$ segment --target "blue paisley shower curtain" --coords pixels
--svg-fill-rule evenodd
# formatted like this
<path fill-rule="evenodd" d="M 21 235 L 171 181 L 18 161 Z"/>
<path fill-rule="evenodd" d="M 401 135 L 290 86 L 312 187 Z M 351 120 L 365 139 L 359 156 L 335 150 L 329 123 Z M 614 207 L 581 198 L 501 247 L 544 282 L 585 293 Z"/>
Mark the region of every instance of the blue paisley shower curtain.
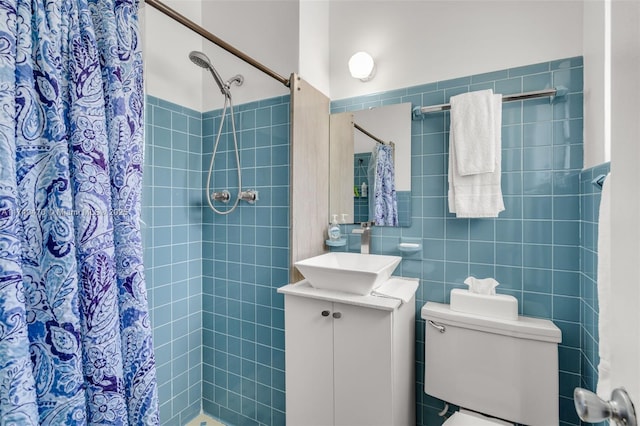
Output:
<path fill-rule="evenodd" d="M 398 226 L 397 196 L 395 186 L 395 175 L 393 157 L 393 148 L 388 145 L 376 144 L 374 151 L 374 159 L 375 170 L 373 196 L 374 221 L 376 226 Z"/>
<path fill-rule="evenodd" d="M 142 65 L 137 24 L 138 0 L 0 0 L 0 407 L 1 425 L 158 424 L 158 417 L 154 357 L 144 281 L 139 223 L 143 152 L 143 102 Z"/>

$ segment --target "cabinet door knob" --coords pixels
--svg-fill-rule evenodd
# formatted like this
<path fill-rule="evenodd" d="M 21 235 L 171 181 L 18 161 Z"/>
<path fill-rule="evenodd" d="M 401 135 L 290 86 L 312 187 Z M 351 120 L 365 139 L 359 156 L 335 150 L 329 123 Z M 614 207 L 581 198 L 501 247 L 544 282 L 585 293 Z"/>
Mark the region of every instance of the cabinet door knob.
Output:
<path fill-rule="evenodd" d="M 333 318 L 337 319 L 341 318 L 341 313 L 339 312 L 334 312 L 333 314 Z"/>
<path fill-rule="evenodd" d="M 330 311 L 326 310 L 325 310 L 321 312 L 321 315 L 324 317 L 326 317 L 330 315 Z"/>

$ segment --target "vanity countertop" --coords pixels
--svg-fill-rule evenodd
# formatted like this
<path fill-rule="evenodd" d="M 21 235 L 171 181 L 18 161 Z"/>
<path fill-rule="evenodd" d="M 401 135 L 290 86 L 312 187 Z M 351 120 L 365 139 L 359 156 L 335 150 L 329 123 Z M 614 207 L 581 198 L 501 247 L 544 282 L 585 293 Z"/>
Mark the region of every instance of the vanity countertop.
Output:
<path fill-rule="evenodd" d="M 295 296 L 311 298 L 366 307 L 381 310 L 392 311 L 398 308 L 401 304 L 401 300 L 387 296 L 369 295 L 361 295 L 331 290 L 319 289 L 312 287 L 305 279 L 298 282 L 286 285 L 277 289 L 278 293 Z"/>

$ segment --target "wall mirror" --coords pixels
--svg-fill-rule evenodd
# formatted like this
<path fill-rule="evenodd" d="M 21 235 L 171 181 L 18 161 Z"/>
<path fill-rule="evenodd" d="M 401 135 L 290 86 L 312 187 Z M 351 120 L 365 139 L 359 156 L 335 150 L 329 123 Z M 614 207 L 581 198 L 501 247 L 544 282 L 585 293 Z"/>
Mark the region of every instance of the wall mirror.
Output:
<path fill-rule="evenodd" d="M 374 221 L 374 215 L 376 199 L 374 192 L 375 182 L 374 172 L 376 168 L 374 150 L 378 143 L 374 139 L 355 127 L 354 124 L 382 141 L 393 142 L 393 157 L 398 218 L 398 226 L 410 226 L 411 222 L 411 103 L 404 103 L 361 110 L 331 114 L 330 121 L 330 184 L 329 221 L 333 214 L 337 214 L 340 221 L 347 223 L 360 223 L 366 221 Z"/>

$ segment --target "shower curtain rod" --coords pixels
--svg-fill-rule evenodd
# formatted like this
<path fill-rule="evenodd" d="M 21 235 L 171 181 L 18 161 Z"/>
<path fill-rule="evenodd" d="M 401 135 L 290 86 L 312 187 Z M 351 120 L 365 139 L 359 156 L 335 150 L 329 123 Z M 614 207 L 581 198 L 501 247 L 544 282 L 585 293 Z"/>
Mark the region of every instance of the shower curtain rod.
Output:
<path fill-rule="evenodd" d="M 559 87 L 509 95 L 504 95 L 501 102 L 507 102 L 545 97 L 557 97 L 564 96 L 568 90 L 560 85 Z M 413 118 L 416 119 L 421 118 L 421 115 L 427 113 L 444 111 L 452 109 L 449 103 L 445 104 L 442 104 L 430 106 L 418 107 L 413 108 Z"/>
<path fill-rule="evenodd" d="M 387 145 L 394 146 L 394 142 L 387 142 L 377 137 L 359 125 L 357 123 L 353 122 L 353 126 L 358 130 L 378 143 L 382 144 L 383 145 Z"/>
<path fill-rule="evenodd" d="M 157 10 L 200 35 L 233 55 L 258 69 L 273 78 L 277 80 L 287 87 L 290 87 L 290 80 L 277 73 L 241 51 L 226 42 L 187 18 L 158 0 L 145 0 L 145 3 L 151 6 Z"/>

